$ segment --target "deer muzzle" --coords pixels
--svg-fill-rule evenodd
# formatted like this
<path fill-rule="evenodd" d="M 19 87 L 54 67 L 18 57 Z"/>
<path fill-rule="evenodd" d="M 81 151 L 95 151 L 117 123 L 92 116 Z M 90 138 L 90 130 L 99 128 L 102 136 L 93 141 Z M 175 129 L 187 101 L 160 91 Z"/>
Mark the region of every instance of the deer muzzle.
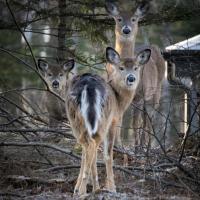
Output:
<path fill-rule="evenodd" d="M 124 26 L 122 29 L 123 34 L 127 35 L 131 33 L 131 27 L 128 26 Z"/>
<path fill-rule="evenodd" d="M 52 83 L 52 87 L 54 88 L 58 88 L 59 86 L 59 82 L 56 80 L 55 79 Z"/>
<path fill-rule="evenodd" d="M 129 74 L 126 79 L 126 82 L 128 86 L 129 86 L 133 85 L 136 79 L 134 75 L 133 74 Z"/>

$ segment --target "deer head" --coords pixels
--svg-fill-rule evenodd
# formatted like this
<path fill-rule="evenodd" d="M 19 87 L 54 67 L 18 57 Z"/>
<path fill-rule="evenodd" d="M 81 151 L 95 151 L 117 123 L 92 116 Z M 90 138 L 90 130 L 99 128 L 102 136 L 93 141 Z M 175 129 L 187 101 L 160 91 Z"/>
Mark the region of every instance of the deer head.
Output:
<path fill-rule="evenodd" d="M 151 50 L 150 49 L 146 49 L 140 52 L 133 58 L 125 58 L 121 59 L 119 54 L 113 49 L 113 48 L 109 47 L 106 50 L 106 58 L 108 63 L 110 63 L 106 66 L 107 68 L 108 75 L 110 82 L 111 80 L 111 84 L 115 85 L 116 89 L 116 90 L 124 88 L 122 89 L 132 90 L 136 89 L 139 83 L 141 74 L 140 72 L 143 65 L 147 63 L 149 59 L 151 54 Z"/>
<path fill-rule="evenodd" d="M 138 27 L 138 23 L 144 16 L 148 10 L 149 8 L 149 3 L 145 2 L 139 4 L 134 12 L 131 8 L 127 9 L 125 9 L 121 6 L 120 5 L 120 3 L 117 4 L 108 0 L 107 0 L 105 6 L 106 9 L 110 16 L 111 15 L 114 19 L 116 24 L 115 33 L 125 38 L 130 38 L 136 35 L 137 33 Z M 121 4 L 123 4 L 128 3 L 124 1 Z"/>
<path fill-rule="evenodd" d="M 63 89 L 66 85 L 68 74 L 74 67 L 74 60 L 72 59 L 65 62 L 61 65 L 55 65 L 49 64 L 47 61 L 40 59 L 38 61 L 38 66 L 45 80 L 49 86 L 52 90 L 57 92 Z"/>

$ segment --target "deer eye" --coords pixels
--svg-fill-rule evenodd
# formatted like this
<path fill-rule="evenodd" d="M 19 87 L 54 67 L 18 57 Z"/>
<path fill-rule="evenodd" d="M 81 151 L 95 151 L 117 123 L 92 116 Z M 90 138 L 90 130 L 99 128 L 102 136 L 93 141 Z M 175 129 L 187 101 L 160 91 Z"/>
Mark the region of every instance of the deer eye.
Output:
<path fill-rule="evenodd" d="M 61 77 L 64 75 L 61 73 L 58 75 Z"/>
<path fill-rule="evenodd" d="M 135 67 L 134 70 L 136 71 L 138 68 L 139 67 Z"/>
<path fill-rule="evenodd" d="M 122 22 L 122 18 L 120 17 L 116 19 L 119 21 L 117 22 Z"/>
<path fill-rule="evenodd" d="M 134 22 L 135 22 L 135 18 L 131 18 L 131 21 Z"/>
<path fill-rule="evenodd" d="M 124 69 L 123 67 L 119 67 L 119 68 L 122 72 Z"/>
<path fill-rule="evenodd" d="M 47 74 L 49 75 L 47 76 L 52 77 L 52 74 L 50 73 Z"/>

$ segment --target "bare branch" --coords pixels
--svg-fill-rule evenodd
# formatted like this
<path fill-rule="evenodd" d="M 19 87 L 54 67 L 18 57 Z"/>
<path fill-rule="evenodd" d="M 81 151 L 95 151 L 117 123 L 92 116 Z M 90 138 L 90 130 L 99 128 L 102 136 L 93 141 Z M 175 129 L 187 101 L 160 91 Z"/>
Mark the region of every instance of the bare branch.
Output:
<path fill-rule="evenodd" d="M 28 129 L 18 128 L 0 128 L 0 132 L 4 132 L 9 133 L 7 132 L 12 132 L 17 133 L 15 132 L 26 133 L 41 133 L 39 132 L 48 133 L 55 133 L 65 136 L 65 137 L 70 139 L 74 139 L 73 135 L 71 134 L 70 134 L 65 133 L 72 129 L 68 128 L 70 129 L 60 129 L 56 128 L 58 129 L 48 128 L 49 129 L 45 128 L 30 129 L 26 128 Z"/>
<path fill-rule="evenodd" d="M 0 142 L 0 146 L 9 146 L 24 147 L 35 147 L 35 146 L 39 147 L 43 147 L 55 150 L 68 155 L 77 159 L 81 159 L 80 156 L 79 156 L 75 154 L 70 150 L 61 148 L 55 145 L 53 145 L 46 143 L 28 142 L 30 143 L 13 142 Z"/>

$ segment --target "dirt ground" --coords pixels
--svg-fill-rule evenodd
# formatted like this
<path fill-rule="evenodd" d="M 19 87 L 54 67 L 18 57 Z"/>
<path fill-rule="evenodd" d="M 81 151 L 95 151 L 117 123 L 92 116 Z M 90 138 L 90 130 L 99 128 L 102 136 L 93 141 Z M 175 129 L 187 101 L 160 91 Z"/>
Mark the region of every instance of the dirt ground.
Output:
<path fill-rule="evenodd" d="M 137 199 L 171 199 L 175 200 L 194 199 L 200 199 L 200 157 L 192 149 L 192 144 L 185 151 L 181 163 L 176 163 L 179 156 L 179 149 L 176 147 L 167 150 L 166 155 L 163 154 L 160 149 L 152 149 L 147 152 L 142 149 L 136 151 L 130 146 L 123 148 L 119 148 L 115 149 L 114 158 L 114 166 L 115 180 L 117 188 L 117 193 L 113 193 L 103 190 L 105 177 L 105 168 L 102 161 L 102 148 L 99 149 L 99 158 L 98 169 L 100 185 L 102 189 L 95 193 L 91 193 L 92 187 L 89 183 L 88 188 L 88 195 L 80 198 L 89 200 L 96 199 L 101 200 L 118 199 L 126 200 Z M 41 141 L 43 143 L 59 147 L 65 150 L 71 150 L 71 152 L 65 153 L 49 147 L 35 146 L 26 147 L 16 146 L 0 146 L 0 200 L 16 200 L 20 199 L 27 200 L 63 200 L 80 199 L 73 196 L 73 191 L 79 171 L 81 149 L 76 143 L 74 139 L 67 139 L 60 137 L 59 139 L 48 141 Z M 0 138 L 3 142 L 18 142 L 22 140 L 17 136 L 13 134 L 7 140 Z M 31 141 L 35 141 L 33 137 Z"/>

